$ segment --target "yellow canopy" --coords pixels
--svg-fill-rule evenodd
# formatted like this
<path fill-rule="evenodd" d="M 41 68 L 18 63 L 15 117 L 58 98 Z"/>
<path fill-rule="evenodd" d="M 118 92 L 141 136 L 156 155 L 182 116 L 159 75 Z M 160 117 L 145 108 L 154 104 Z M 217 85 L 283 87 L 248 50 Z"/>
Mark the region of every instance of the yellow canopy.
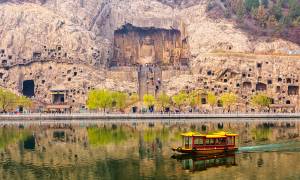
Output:
<path fill-rule="evenodd" d="M 228 136 L 238 136 L 238 134 L 228 133 L 224 131 L 219 131 L 221 132 L 217 132 L 210 134 L 208 134 L 208 135 L 195 132 L 189 132 L 183 133 L 180 135 L 187 137 L 193 137 L 191 136 L 198 137 L 214 138 L 224 138 Z"/>
<path fill-rule="evenodd" d="M 182 133 L 181 136 L 189 137 L 196 136 L 206 136 L 204 135 L 199 133 L 193 132 L 185 132 L 187 133 Z"/>

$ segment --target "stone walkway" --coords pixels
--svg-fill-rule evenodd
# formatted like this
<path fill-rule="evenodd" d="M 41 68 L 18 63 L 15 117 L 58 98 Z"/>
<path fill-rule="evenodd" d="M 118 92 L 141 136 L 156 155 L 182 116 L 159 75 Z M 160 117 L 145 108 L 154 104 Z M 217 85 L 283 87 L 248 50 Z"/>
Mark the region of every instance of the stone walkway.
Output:
<path fill-rule="evenodd" d="M 17 115 L 1 114 L 0 117 L 0 121 L 9 121 L 14 120 L 18 121 L 43 120 L 85 120 L 121 120 L 119 121 L 126 120 L 163 120 L 167 119 L 180 120 L 201 120 L 210 119 L 210 120 L 214 119 L 219 121 L 222 120 L 227 120 L 250 119 L 254 120 L 267 119 L 282 119 L 280 118 L 288 119 L 286 118 L 293 119 L 300 119 L 300 113 L 291 113 L 263 114 L 246 114 L 242 113 L 222 114 L 195 114 L 191 113 L 183 114 L 128 114 L 114 114 L 92 113 L 75 113 L 73 114 L 21 114 Z"/>

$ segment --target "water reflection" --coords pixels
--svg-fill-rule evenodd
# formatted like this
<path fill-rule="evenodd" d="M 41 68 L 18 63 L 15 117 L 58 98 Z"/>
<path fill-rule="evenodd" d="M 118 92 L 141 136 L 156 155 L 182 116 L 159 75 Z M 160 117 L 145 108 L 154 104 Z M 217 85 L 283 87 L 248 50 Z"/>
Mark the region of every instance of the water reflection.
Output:
<path fill-rule="evenodd" d="M 181 163 L 184 170 L 188 170 L 192 172 L 199 171 L 204 171 L 210 168 L 222 166 L 230 167 L 231 166 L 235 166 L 237 165 L 235 157 L 236 157 L 235 153 L 227 154 L 229 153 L 226 153 L 222 154 L 207 156 L 195 156 L 183 154 L 177 155 L 173 155 L 172 158 L 177 160 Z"/>
<path fill-rule="evenodd" d="M 127 178 L 132 179 L 141 179 L 145 178 L 160 179 L 172 178 L 177 179 L 201 178 L 212 179 L 217 179 L 219 174 L 224 179 L 235 177 L 249 179 L 250 172 L 254 174 L 260 167 L 264 178 L 273 173 L 283 178 L 287 173 L 295 177 L 300 177 L 296 168 L 300 167 L 295 161 L 300 158 L 300 140 L 299 142 L 300 125 L 299 121 L 226 121 L 214 122 L 210 121 L 192 122 L 141 122 L 136 121 L 124 123 L 110 123 L 106 122 L 88 123 L 68 123 L 9 125 L 3 125 L 0 129 L 0 179 L 121 179 Z M 180 133 L 193 130 L 204 133 L 219 130 L 230 131 L 239 134 L 238 143 L 240 150 L 237 154 L 230 154 L 207 157 L 196 157 L 176 156 L 176 159 L 170 158 L 173 154 L 170 148 L 181 144 Z M 295 163 L 292 169 L 288 166 L 291 162 Z M 278 169 L 285 169 L 285 173 L 279 171 Z"/>

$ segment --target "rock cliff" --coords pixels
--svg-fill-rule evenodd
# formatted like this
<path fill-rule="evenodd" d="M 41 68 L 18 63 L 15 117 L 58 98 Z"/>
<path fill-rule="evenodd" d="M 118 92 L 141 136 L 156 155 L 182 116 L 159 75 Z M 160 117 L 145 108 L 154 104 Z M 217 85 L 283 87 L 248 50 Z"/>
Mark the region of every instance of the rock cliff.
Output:
<path fill-rule="evenodd" d="M 188 86 L 205 86 L 212 91 L 214 81 L 205 83 L 213 83 L 209 87 L 200 82 L 199 76 L 206 74 L 208 70 L 222 72 L 228 70 L 242 74 L 241 68 L 227 66 L 250 66 L 248 60 L 253 67 L 257 61 L 247 58 L 240 58 L 232 64 L 227 53 L 265 54 L 279 54 L 288 55 L 300 49 L 299 45 L 282 39 L 269 37 L 257 37 L 239 28 L 238 24 L 231 19 L 224 18 L 221 5 L 214 15 L 219 17 L 214 19 L 207 11 L 209 0 L 72 0 L 0 0 L 0 59 L 3 66 L 0 73 L 1 80 L 0 85 L 22 93 L 22 82 L 27 79 L 32 79 L 36 81 L 35 90 L 40 101 L 50 102 L 51 98 L 49 92 L 53 87 L 63 84 L 65 88 L 72 91 L 71 101 L 77 99 L 88 91 L 87 87 L 100 87 L 109 88 L 131 92 L 138 92 L 138 74 L 135 67 L 130 70 L 125 70 L 121 68 L 109 69 L 109 63 L 114 58 L 116 50 L 114 35 L 115 31 L 121 29 L 124 25 L 129 24 L 135 27 L 144 28 L 180 31 L 182 42 L 188 43 L 190 65 L 191 69 L 187 71 L 170 72 L 166 71 L 162 72 L 164 90 L 172 94 Z M 76 82 L 67 71 L 74 67 L 81 67 L 83 74 L 76 72 Z M 52 71 L 56 78 L 52 77 L 46 83 L 36 77 L 51 76 Z M 223 53 L 223 59 L 209 54 Z M 74 89 L 80 89 L 82 84 L 87 84 L 85 89 L 78 92 Z M 284 67 L 285 61 L 275 62 Z M 80 103 L 84 104 L 86 98 L 80 98 Z M 178 51 L 176 42 L 172 51 Z M 270 63 L 274 62 L 268 57 L 264 57 Z M 255 74 L 254 82 L 260 76 Z M 224 63 L 226 64 L 226 68 L 219 67 Z M 118 87 L 120 80 L 125 83 Z M 126 46 L 133 47 L 126 44 L 124 52 L 127 53 Z M 261 79 L 268 80 L 267 75 Z M 49 69 L 50 65 L 54 69 Z M 176 82 L 180 82 L 177 87 Z M 273 79 L 278 78 L 274 75 Z M 297 73 L 296 69 L 292 69 Z"/>

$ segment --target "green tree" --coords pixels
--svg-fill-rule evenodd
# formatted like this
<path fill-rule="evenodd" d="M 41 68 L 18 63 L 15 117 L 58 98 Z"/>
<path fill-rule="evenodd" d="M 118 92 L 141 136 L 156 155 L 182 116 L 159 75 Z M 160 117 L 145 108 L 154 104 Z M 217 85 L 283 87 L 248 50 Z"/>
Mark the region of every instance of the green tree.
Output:
<path fill-rule="evenodd" d="M 7 112 L 12 110 L 16 108 L 17 104 L 17 99 L 18 99 L 16 95 L 13 93 L 9 91 L 2 88 L 0 88 L 0 107 L 3 112 Z"/>
<path fill-rule="evenodd" d="M 114 106 L 119 110 L 122 111 L 127 107 L 127 103 L 128 95 L 126 93 L 122 92 L 113 92 L 112 94 L 113 102 Z"/>
<path fill-rule="evenodd" d="M 147 108 L 149 108 L 155 105 L 155 100 L 154 96 L 149 94 L 145 94 L 143 97 L 143 101 L 145 106 L 147 106 Z"/>
<path fill-rule="evenodd" d="M 28 98 L 24 96 L 19 96 L 17 99 L 17 106 L 22 106 L 24 108 L 31 108 L 33 104 L 31 100 Z"/>
<path fill-rule="evenodd" d="M 207 95 L 207 103 L 211 106 L 212 110 L 216 105 L 217 103 L 217 99 L 216 95 L 211 92 L 210 91 Z"/>
<path fill-rule="evenodd" d="M 248 12 L 252 11 L 254 9 L 258 8 L 260 4 L 259 0 L 245 0 L 244 4 L 245 2 L 245 7 Z"/>
<path fill-rule="evenodd" d="M 260 112 L 263 108 L 269 108 L 269 106 L 272 102 L 271 98 L 266 95 L 262 93 L 260 93 L 252 96 L 250 101 L 251 105 L 252 105 L 259 108 Z"/>
<path fill-rule="evenodd" d="M 186 103 L 188 96 L 186 92 L 179 92 L 179 93 L 173 96 L 172 99 L 173 102 L 175 106 L 181 110 L 182 106 Z"/>
<path fill-rule="evenodd" d="M 287 22 L 289 25 L 300 16 L 300 2 L 299 4 L 298 0 L 290 0 L 288 1 L 289 7 L 289 13 L 287 18 L 288 20 L 288 22 Z"/>
<path fill-rule="evenodd" d="M 88 97 L 87 105 L 89 109 L 95 110 L 99 109 L 103 109 L 103 110 L 105 113 L 107 109 L 112 107 L 113 98 L 112 97 L 112 92 L 111 92 L 107 90 L 102 90 L 102 89 L 100 90 L 93 90 L 89 92 Z"/>
<path fill-rule="evenodd" d="M 276 20 L 279 21 L 283 16 L 281 5 L 278 3 L 277 3 L 274 5 L 273 6 L 270 11 L 271 15 L 275 16 Z"/>
<path fill-rule="evenodd" d="M 269 0 L 263 0 L 261 1 L 263 6 L 265 7 L 263 8 L 268 8 L 269 4 Z"/>
<path fill-rule="evenodd" d="M 237 100 L 237 95 L 233 93 L 225 93 L 221 95 L 220 99 L 222 104 L 224 108 L 228 110 L 229 112 L 231 111 L 231 107 L 236 104 Z"/>
<path fill-rule="evenodd" d="M 256 13 L 255 17 L 257 21 L 258 21 L 260 26 L 262 27 L 266 27 L 267 22 L 268 18 L 267 12 L 265 8 L 263 7 L 265 6 L 259 6 Z"/>
<path fill-rule="evenodd" d="M 1 88 L 0 89 L 0 107 L 1 111 L 5 112 L 14 111 L 17 107 L 21 106 L 25 108 L 27 108 L 31 107 L 32 103 L 32 101 L 24 96 L 19 96 L 8 90 Z"/>
<path fill-rule="evenodd" d="M 162 93 L 160 93 L 157 98 L 157 103 L 160 108 L 161 108 L 164 112 L 166 107 L 167 108 L 170 104 L 170 97 L 164 92 Z"/>

